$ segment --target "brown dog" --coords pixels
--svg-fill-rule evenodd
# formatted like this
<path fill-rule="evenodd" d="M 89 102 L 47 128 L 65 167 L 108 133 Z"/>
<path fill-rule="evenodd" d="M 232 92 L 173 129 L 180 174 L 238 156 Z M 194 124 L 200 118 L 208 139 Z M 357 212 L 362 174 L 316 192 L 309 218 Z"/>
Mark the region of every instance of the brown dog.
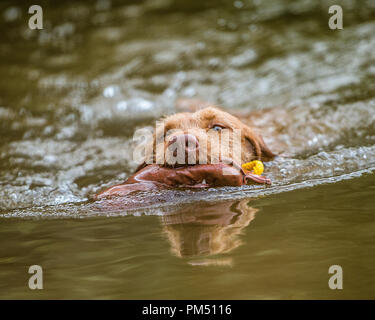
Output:
<path fill-rule="evenodd" d="M 218 147 L 217 157 L 220 158 L 222 153 L 226 153 L 226 157 L 235 158 L 233 154 L 233 134 L 230 134 L 235 130 L 240 131 L 241 137 L 241 152 L 240 159 L 243 164 L 256 159 L 266 161 L 273 159 L 274 155 L 265 144 L 261 136 L 257 134 L 248 126 L 244 124 L 236 117 L 215 107 L 208 107 L 192 113 L 178 113 L 168 117 L 163 120 L 163 126 L 157 127 L 156 137 L 163 136 L 163 133 L 157 131 L 164 129 L 165 135 L 164 139 L 160 141 L 154 137 L 154 146 L 152 156 L 155 164 L 157 160 L 155 152 L 157 148 L 156 144 L 161 143 L 163 145 L 165 160 L 163 164 L 168 165 L 171 161 L 167 158 L 171 156 L 171 152 L 167 152 L 171 142 L 181 142 L 187 146 L 186 151 L 186 156 L 195 151 L 200 155 L 203 151 L 203 158 L 206 158 L 208 164 L 215 162 L 211 158 L 213 148 Z M 227 130 L 229 134 L 229 141 L 228 150 L 222 150 L 221 146 L 212 145 L 211 141 L 215 141 L 212 136 L 217 132 L 222 132 L 220 131 Z M 197 161 L 199 157 L 197 154 Z"/>
<path fill-rule="evenodd" d="M 245 174 L 241 168 L 241 164 L 254 160 L 269 161 L 275 156 L 265 144 L 261 136 L 234 116 L 215 107 L 210 106 L 193 112 L 178 113 L 167 117 L 160 122 L 155 131 L 151 144 L 145 153 L 144 161 L 140 164 L 135 173 L 123 184 L 112 187 L 98 194 L 95 198 L 98 199 L 113 196 L 123 196 L 135 191 L 146 191 L 151 189 L 167 187 L 196 187 L 239 186 L 245 184 L 250 180 L 259 183 L 270 184 L 270 180 L 264 177 L 251 174 Z"/>

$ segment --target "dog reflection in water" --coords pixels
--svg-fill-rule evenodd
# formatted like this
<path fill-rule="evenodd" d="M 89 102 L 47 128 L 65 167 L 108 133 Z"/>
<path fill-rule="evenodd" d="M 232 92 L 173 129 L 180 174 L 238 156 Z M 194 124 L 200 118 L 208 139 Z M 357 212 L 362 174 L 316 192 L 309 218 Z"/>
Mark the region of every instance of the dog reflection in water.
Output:
<path fill-rule="evenodd" d="M 179 257 L 194 259 L 188 263 L 194 265 L 226 265 L 230 266 L 233 262 L 231 258 L 224 258 L 220 256 L 233 250 L 240 246 L 242 242 L 239 236 L 255 217 L 255 213 L 259 210 L 248 206 L 249 199 L 240 201 L 224 202 L 212 204 L 206 203 L 200 203 L 192 205 L 188 205 L 174 213 L 169 215 L 162 216 L 161 220 L 165 232 L 169 240 L 173 254 Z"/>

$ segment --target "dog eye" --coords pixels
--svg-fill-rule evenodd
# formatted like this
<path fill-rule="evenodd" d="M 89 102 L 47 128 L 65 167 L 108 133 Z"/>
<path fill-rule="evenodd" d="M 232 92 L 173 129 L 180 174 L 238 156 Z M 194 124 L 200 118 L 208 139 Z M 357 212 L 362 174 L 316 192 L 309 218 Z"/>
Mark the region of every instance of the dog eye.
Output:
<path fill-rule="evenodd" d="M 217 131 L 220 131 L 225 128 L 219 125 L 215 125 L 210 129 Z"/>

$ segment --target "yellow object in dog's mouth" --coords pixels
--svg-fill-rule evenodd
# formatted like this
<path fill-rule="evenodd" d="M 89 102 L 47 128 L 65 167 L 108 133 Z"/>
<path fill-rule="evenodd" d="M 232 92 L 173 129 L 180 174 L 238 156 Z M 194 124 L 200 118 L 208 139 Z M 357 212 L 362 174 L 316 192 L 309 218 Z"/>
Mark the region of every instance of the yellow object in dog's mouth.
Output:
<path fill-rule="evenodd" d="M 250 162 L 242 164 L 242 169 L 246 172 L 251 172 L 257 175 L 261 175 L 262 174 L 264 170 L 264 166 L 262 162 L 258 160 L 255 160 Z"/>

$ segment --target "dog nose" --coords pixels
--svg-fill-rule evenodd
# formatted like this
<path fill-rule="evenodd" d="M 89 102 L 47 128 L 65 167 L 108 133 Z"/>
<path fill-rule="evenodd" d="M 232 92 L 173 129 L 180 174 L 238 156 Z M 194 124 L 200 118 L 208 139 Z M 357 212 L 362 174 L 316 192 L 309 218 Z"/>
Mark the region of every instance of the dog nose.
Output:
<path fill-rule="evenodd" d="M 180 135 L 174 136 L 169 142 L 168 144 L 169 146 L 174 143 L 178 143 L 180 145 L 185 147 L 186 154 L 187 153 L 197 151 L 199 148 L 199 143 L 197 139 L 194 135 L 190 134 L 182 134 Z"/>

